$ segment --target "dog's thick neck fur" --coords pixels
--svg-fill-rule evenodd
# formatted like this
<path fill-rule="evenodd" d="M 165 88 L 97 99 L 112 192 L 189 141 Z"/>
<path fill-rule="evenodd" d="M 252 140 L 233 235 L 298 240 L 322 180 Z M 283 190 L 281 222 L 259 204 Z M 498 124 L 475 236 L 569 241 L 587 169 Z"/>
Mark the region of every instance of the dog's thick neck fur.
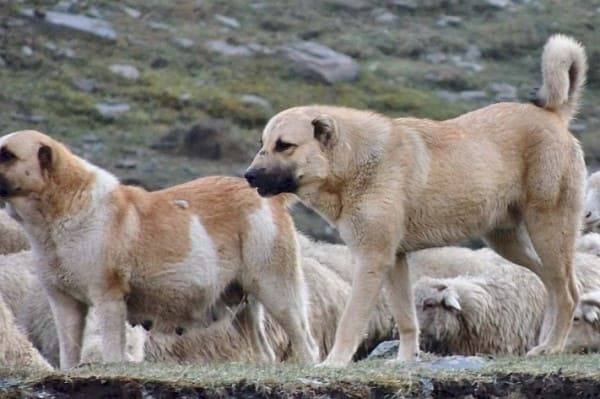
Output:
<path fill-rule="evenodd" d="M 34 242 L 41 243 L 49 243 L 53 241 L 52 236 L 60 232 L 55 231 L 58 225 L 64 230 L 74 231 L 88 224 L 89 220 L 94 219 L 98 208 L 109 204 L 109 197 L 120 185 L 118 179 L 108 172 L 74 155 L 65 147 L 57 144 L 53 149 L 55 153 L 55 160 L 49 170 L 45 171 L 46 184 L 54 186 L 52 190 L 46 190 L 41 194 L 35 194 L 35 201 L 23 200 L 18 197 L 8 202 L 12 212 L 23 221 L 24 228 Z"/>
<path fill-rule="evenodd" d="M 402 182 L 406 187 L 408 196 L 417 191 L 426 183 L 426 178 L 429 167 L 429 157 L 425 140 L 417 129 L 403 129 L 396 145 L 396 151 L 402 153 L 402 162 L 392 170 L 382 170 L 381 166 L 387 164 L 385 158 L 389 151 L 390 135 L 398 133 L 393 130 L 398 121 L 374 112 L 365 111 L 346 113 L 343 107 L 316 106 L 318 112 L 325 112 L 337 121 L 337 134 L 333 140 L 346 144 L 340 146 L 332 145 L 332 151 L 328 154 L 331 167 L 331 172 L 320 186 L 301 187 L 297 195 L 307 204 L 313 207 L 323 216 L 332 223 L 338 223 L 345 213 L 352 212 L 352 209 L 345 209 L 351 204 L 356 203 L 356 197 L 367 190 L 369 184 L 375 182 L 374 176 L 378 174 L 395 173 L 399 176 L 406 176 L 408 181 Z M 369 146 L 360 145 L 368 136 Z M 341 110 L 344 116 L 338 116 Z M 402 174 L 395 171 L 404 170 Z"/>

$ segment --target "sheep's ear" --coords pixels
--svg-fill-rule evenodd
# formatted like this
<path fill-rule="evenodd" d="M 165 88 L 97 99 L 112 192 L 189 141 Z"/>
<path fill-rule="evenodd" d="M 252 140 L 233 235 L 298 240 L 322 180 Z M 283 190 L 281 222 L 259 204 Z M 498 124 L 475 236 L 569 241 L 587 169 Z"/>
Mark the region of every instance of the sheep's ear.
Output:
<path fill-rule="evenodd" d="M 589 292 L 581 296 L 580 301 L 583 317 L 586 322 L 593 323 L 600 320 L 600 291 L 595 291 Z"/>
<path fill-rule="evenodd" d="M 336 142 L 338 136 L 338 132 L 337 125 L 332 117 L 328 115 L 322 114 L 312 120 L 313 130 L 314 137 L 324 145 L 328 146 Z"/>
<path fill-rule="evenodd" d="M 461 311 L 462 309 L 459 300 L 459 295 L 454 292 L 452 292 L 448 291 L 444 296 L 442 303 L 445 308 L 452 310 Z"/>
<path fill-rule="evenodd" d="M 592 307 L 586 306 L 584 309 L 583 316 L 585 321 L 589 323 L 594 323 L 600 318 L 599 315 L 600 310 L 597 306 Z"/>

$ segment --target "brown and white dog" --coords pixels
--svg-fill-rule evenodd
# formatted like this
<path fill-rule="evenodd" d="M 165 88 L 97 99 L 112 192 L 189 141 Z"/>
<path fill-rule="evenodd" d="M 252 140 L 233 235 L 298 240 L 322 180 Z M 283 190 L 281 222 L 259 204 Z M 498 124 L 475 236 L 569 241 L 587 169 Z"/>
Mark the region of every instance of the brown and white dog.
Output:
<path fill-rule="evenodd" d="M 262 134 L 262 147 L 244 175 L 263 197 L 292 191 L 337 227 L 353 253 L 355 268 L 351 295 L 337 330 L 335 344 L 324 365 L 343 365 L 351 360 L 380 290 L 384 286 L 389 307 L 398 325 L 400 340 L 399 360 L 412 360 L 418 357 L 418 329 L 405 253 L 418 249 L 447 244 L 480 234 L 491 247 L 511 261 L 529 268 L 539 275 L 549 292 L 542 338 L 529 354 L 559 352 L 563 349 L 578 298 L 572 264 L 574 243 L 582 218 L 585 167 L 579 142 L 569 133 L 568 125 L 576 110 L 587 68 L 584 49 L 575 40 L 556 34 L 546 44 L 542 57 L 543 84 L 534 104 L 499 103 L 444 121 L 409 118 L 393 119 L 376 113 L 340 107 L 315 105 L 286 109 L 269 120 Z"/>
<path fill-rule="evenodd" d="M 316 361 L 319 354 L 308 325 L 306 293 L 293 222 L 286 208 L 287 196 L 263 199 L 241 179 L 230 177 L 207 177 L 155 192 L 121 184 L 114 176 L 76 156 L 56 140 L 36 131 L 19 131 L 0 138 L 0 193 L 13 217 L 22 224 L 32 244 L 37 270 L 49 299 L 58 330 L 61 368 L 68 368 L 78 364 L 84 320 L 89 306 L 95 306 L 102 335 L 104 361 L 124 361 L 124 338 L 126 317 L 133 325 L 141 323 L 164 332 L 179 331 L 206 316 L 207 310 L 231 282 L 236 282 L 261 302 L 288 334 L 298 360 Z"/>

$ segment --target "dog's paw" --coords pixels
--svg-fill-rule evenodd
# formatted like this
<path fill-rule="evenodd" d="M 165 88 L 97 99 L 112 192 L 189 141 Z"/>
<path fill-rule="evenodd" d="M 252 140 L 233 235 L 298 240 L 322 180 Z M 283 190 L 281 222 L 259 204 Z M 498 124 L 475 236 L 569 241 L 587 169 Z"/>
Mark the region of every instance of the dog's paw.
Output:
<path fill-rule="evenodd" d="M 541 345 L 536 346 L 529 350 L 526 354 L 527 357 L 555 354 L 562 352 L 562 348 L 557 346 L 550 346 L 541 344 Z"/>

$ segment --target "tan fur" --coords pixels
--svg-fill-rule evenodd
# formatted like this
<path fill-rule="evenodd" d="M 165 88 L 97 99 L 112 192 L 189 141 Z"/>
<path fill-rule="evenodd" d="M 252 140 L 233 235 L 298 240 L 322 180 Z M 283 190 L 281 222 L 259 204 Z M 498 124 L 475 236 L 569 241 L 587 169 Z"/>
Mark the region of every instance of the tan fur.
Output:
<path fill-rule="evenodd" d="M 483 271 L 467 276 L 459 276 L 452 278 L 423 278 L 415 283 L 414 289 L 421 334 L 422 347 L 426 350 L 443 354 L 475 355 L 480 353 L 497 354 L 524 354 L 537 343 L 542 325 L 546 295 L 543 283 L 535 274 L 524 268 L 509 262 L 487 249 L 472 251 L 471 259 L 478 259 Z M 578 320 L 586 295 L 584 293 L 575 313 L 575 321 L 567 339 L 566 350 L 579 351 L 583 349 L 593 349 L 600 345 L 600 334 L 594 332 L 589 323 L 583 323 Z M 579 289 L 584 292 L 600 289 L 600 259 L 592 255 L 576 252 L 574 260 Z M 457 260 L 449 253 L 439 261 L 452 263 Z"/>
<path fill-rule="evenodd" d="M 355 261 L 353 289 L 339 326 L 335 346 L 323 364 L 342 365 L 351 360 L 379 292 L 383 288 L 400 332 L 399 360 L 412 360 L 418 357 L 418 330 L 405 254 L 421 248 L 446 245 L 479 234 L 500 254 L 539 273 L 549 291 L 549 304 L 539 345 L 531 350 L 531 354 L 559 352 L 563 348 L 578 297 L 572 266 L 573 247 L 582 216 L 585 169 L 580 145 L 568 130 L 585 75 L 585 57 L 579 43 L 563 37 L 552 37 L 545 48 L 542 67 L 545 80 L 537 99 L 541 107 L 530 104 L 499 103 L 444 121 L 407 118 L 394 119 L 371 112 L 321 105 L 297 107 L 285 110 L 270 119 L 262 134 L 263 145 L 244 176 L 264 196 L 291 191 L 338 227 L 342 238 L 352 249 Z"/>
<path fill-rule="evenodd" d="M 125 318 L 135 325 L 147 320 L 152 322 L 153 329 L 168 333 L 191 327 L 198 321 L 203 321 L 220 294 L 234 281 L 264 305 L 291 338 L 297 360 L 312 361 L 318 357 L 308 324 L 306 295 L 292 220 L 285 207 L 289 199 L 284 195 L 271 199 L 260 198 L 243 180 L 231 177 L 208 177 L 154 192 L 120 184 L 114 176 L 74 155 L 62 144 L 37 131 L 19 131 L 0 138 L 0 193 L 8 204 L 11 215 L 20 221 L 32 243 L 38 274 L 47 293 L 58 330 L 61 368 L 67 368 L 79 363 L 84 320 L 88 308 L 94 306 L 102 333 L 103 361 L 123 361 L 125 354 Z"/>
<path fill-rule="evenodd" d="M 0 255 L 13 253 L 29 249 L 30 247 L 29 241 L 21 226 L 4 211 L 0 209 L 0 231 L 2 232 L 0 235 Z"/>

